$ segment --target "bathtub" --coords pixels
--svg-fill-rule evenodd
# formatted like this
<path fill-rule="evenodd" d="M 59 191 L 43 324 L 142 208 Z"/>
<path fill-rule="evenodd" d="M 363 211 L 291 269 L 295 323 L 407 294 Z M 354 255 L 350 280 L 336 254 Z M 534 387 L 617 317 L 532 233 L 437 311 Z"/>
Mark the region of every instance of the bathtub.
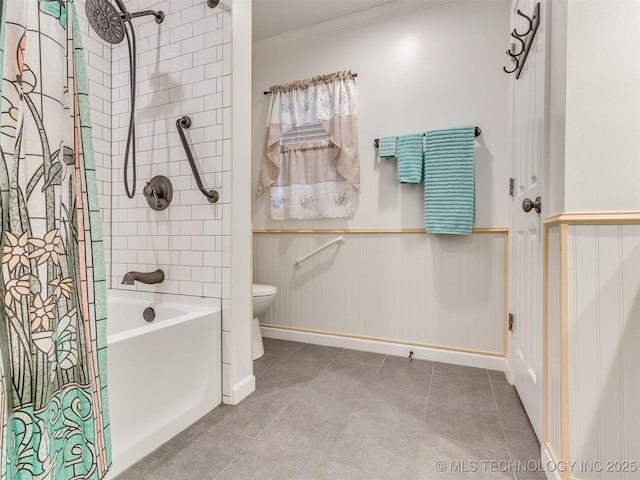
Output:
<path fill-rule="evenodd" d="M 108 347 L 108 385 L 113 464 L 107 479 L 112 478 L 168 440 L 221 403 L 221 315 L 218 300 L 173 295 L 114 290 L 109 290 L 108 297 L 107 343 Z M 151 306 L 157 316 L 148 324 L 143 317 L 143 311 Z"/>

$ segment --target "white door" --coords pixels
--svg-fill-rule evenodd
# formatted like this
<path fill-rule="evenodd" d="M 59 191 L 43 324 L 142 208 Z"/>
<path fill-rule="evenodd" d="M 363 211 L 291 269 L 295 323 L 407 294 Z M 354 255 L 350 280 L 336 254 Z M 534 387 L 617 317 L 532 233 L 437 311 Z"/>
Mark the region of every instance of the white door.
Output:
<path fill-rule="evenodd" d="M 514 383 L 538 437 L 542 438 L 542 252 L 542 220 L 544 216 L 544 198 L 540 214 L 533 207 L 528 213 L 523 210 L 523 200 L 530 199 L 533 203 L 542 193 L 542 173 L 543 159 L 546 152 L 546 119 L 545 62 L 545 4 L 541 1 L 540 10 L 541 21 L 519 79 L 512 74 L 512 176 L 514 184 L 511 212 L 510 239 L 510 281 L 509 310 L 513 317 L 513 326 L 509 336 L 509 369 Z M 538 2 L 530 0 L 512 0 L 512 26 L 520 33 L 526 32 L 529 27 L 528 21 L 516 13 L 518 9 L 531 17 Z M 516 54 L 521 46 L 514 39 Z"/>

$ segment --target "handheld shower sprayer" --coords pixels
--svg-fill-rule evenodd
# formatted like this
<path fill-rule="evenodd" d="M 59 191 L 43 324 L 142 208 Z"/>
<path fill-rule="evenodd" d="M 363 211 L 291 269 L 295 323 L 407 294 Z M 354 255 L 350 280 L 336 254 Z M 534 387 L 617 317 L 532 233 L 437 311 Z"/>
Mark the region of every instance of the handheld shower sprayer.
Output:
<path fill-rule="evenodd" d="M 124 160 L 124 184 L 126 193 L 129 198 L 133 198 L 135 194 L 136 180 L 136 160 L 135 127 L 136 77 L 136 39 L 132 19 L 144 16 L 154 16 L 157 24 L 163 23 L 164 13 L 160 11 L 147 10 L 133 13 L 128 12 L 122 0 L 115 0 L 119 11 L 115 8 L 109 0 L 86 0 L 85 9 L 89 23 L 95 32 L 105 41 L 112 44 L 120 44 L 126 36 L 128 46 L 130 73 L 129 71 L 131 106 L 129 125 Z M 128 176 L 130 152 L 132 163 L 132 188 L 129 188 Z"/>

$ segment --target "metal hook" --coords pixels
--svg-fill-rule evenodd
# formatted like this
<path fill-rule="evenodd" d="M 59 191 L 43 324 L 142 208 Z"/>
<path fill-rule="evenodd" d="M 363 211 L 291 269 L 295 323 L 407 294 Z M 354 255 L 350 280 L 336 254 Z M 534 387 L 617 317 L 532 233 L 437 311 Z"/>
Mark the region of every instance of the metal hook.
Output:
<path fill-rule="evenodd" d="M 510 51 L 506 51 L 506 53 L 510 56 L 512 60 L 515 64 L 515 68 L 512 70 L 507 70 L 506 67 L 503 67 L 503 71 L 508 74 L 513 73 L 519 68 L 519 61 L 517 57 L 513 55 Z"/>
<path fill-rule="evenodd" d="M 518 31 L 514 28 L 513 34 L 514 32 L 516 36 L 523 37 L 525 36 L 531 32 L 533 28 L 533 22 L 532 18 L 523 13 L 519 8 L 516 12 L 516 13 L 527 20 L 528 24 L 529 24 L 528 29 L 525 33 L 521 34 L 517 32 Z"/>
<path fill-rule="evenodd" d="M 526 47 L 525 42 L 519 37 L 515 34 L 515 28 L 514 30 L 511 34 L 511 36 L 519 42 L 521 47 L 520 51 L 517 53 L 514 52 L 515 48 L 515 44 L 512 43 L 512 53 L 509 55 L 513 57 L 516 56 L 520 56 L 524 51 Z"/>

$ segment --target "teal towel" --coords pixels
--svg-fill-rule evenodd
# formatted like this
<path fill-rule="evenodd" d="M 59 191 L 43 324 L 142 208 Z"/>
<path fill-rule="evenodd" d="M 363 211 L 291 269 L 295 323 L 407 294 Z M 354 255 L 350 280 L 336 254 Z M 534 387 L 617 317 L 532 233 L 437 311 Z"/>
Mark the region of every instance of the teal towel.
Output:
<path fill-rule="evenodd" d="M 414 184 L 421 183 L 423 179 L 423 147 L 424 133 L 418 133 L 398 137 L 397 179 L 399 183 L 407 183 Z"/>
<path fill-rule="evenodd" d="M 425 164 L 424 168 L 425 182 L 424 204 L 425 228 L 428 233 L 470 235 L 475 221 L 475 174 L 474 151 L 474 125 L 456 128 L 426 132 Z"/>
<path fill-rule="evenodd" d="M 381 158 L 389 159 L 397 156 L 397 145 L 398 137 L 384 137 L 379 139 L 378 144 L 378 156 Z"/>

